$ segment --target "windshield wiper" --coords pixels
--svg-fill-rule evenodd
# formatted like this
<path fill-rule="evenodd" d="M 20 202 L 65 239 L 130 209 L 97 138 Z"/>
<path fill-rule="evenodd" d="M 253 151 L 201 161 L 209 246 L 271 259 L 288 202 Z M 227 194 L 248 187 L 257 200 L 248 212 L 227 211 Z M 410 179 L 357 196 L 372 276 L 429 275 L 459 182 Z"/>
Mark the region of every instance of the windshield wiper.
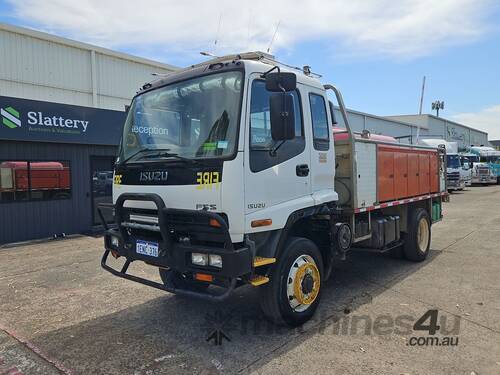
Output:
<path fill-rule="evenodd" d="M 181 161 L 191 163 L 198 163 L 198 161 L 178 155 L 177 153 L 173 153 L 167 152 L 170 150 L 160 150 L 159 152 L 155 153 L 148 154 L 141 157 L 141 159 L 152 158 L 174 158 Z"/>
<path fill-rule="evenodd" d="M 158 151 L 167 152 L 171 150 L 169 149 L 151 148 L 143 148 L 134 153 L 130 156 L 127 158 L 123 160 L 121 164 L 124 164 L 132 159 L 137 156 L 143 153 L 148 152 L 153 152 Z"/>

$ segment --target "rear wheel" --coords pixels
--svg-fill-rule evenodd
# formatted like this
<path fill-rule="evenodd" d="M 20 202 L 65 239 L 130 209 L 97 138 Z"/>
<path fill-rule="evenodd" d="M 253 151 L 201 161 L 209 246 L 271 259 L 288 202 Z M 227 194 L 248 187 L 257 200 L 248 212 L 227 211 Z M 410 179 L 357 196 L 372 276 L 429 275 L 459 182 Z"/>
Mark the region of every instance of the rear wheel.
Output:
<path fill-rule="evenodd" d="M 410 211 L 410 215 L 408 223 L 408 231 L 405 237 L 403 249 L 405 257 L 410 260 L 415 261 L 424 261 L 429 252 L 431 237 L 431 227 L 429 215 L 425 209 L 419 208 Z"/>
<path fill-rule="evenodd" d="M 323 263 L 320 251 L 312 241 L 304 238 L 292 237 L 287 243 L 281 257 L 271 273 L 270 282 L 261 287 L 261 308 L 268 319 L 277 324 L 293 326 L 301 325 L 312 317 L 319 303 L 323 271 Z"/>
<path fill-rule="evenodd" d="M 202 291 L 206 290 L 210 283 L 197 281 L 183 274 L 173 270 L 160 269 L 159 270 L 160 276 L 165 286 L 166 285 L 170 285 L 176 288 L 185 290 L 198 291 Z"/>

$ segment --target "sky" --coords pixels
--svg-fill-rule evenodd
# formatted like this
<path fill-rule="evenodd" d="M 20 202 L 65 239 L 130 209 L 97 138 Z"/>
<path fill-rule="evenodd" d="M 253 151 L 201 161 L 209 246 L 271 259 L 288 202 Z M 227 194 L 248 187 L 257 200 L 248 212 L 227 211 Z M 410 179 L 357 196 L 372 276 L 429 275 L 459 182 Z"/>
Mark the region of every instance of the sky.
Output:
<path fill-rule="evenodd" d="M 426 76 L 423 113 L 432 113 L 431 103 L 437 99 L 446 102 L 440 116 L 489 132 L 489 139 L 500 139 L 500 21 L 500 1 L 494 0 L 277 0 L 224 0 L 214 1 L 192 0 L 175 1 L 167 0 L 0 0 L 0 22 L 26 27 L 179 66 L 185 66 L 206 60 L 199 52 L 204 51 L 220 55 L 252 50 L 269 51 L 280 61 L 295 66 L 310 65 L 313 72 L 323 75 L 322 81 L 340 87 L 348 108 L 379 115 L 416 114 L 419 110 L 422 77 Z"/>

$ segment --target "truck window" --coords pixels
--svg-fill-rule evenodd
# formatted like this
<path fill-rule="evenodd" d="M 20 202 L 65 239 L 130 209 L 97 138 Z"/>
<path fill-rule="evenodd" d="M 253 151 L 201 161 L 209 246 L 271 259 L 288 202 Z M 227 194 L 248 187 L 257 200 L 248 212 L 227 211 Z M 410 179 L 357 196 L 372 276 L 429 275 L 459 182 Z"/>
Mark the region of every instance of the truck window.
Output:
<path fill-rule="evenodd" d="M 71 196 L 71 176 L 70 163 L 67 161 L 0 161 L 0 202 L 38 200 L 48 200 L 69 199 Z"/>
<path fill-rule="evenodd" d="M 277 147 L 271 136 L 269 102 L 270 97 L 272 93 L 266 90 L 264 80 L 254 80 L 252 84 L 252 88 L 250 108 L 250 168 L 252 172 L 258 172 L 283 162 L 303 152 L 305 148 L 305 141 L 303 131 L 302 113 L 298 91 L 291 92 L 294 100 L 295 124 L 295 138 L 284 142 L 278 149 L 275 156 L 270 155 L 270 149 Z"/>
<path fill-rule="evenodd" d="M 324 97 L 318 94 L 310 93 L 309 98 L 311 111 L 311 115 L 313 131 L 313 141 L 315 149 L 321 151 L 325 151 L 329 149 L 329 135 L 327 114 L 325 102 Z"/>

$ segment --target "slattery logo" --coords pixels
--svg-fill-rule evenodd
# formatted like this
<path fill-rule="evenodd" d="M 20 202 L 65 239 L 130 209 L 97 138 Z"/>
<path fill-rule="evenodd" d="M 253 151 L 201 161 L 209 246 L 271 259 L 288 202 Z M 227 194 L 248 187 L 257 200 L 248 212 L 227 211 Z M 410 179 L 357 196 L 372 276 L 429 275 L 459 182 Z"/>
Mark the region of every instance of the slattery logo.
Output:
<path fill-rule="evenodd" d="M 20 118 L 20 114 L 17 110 L 10 106 L 9 107 L 3 108 L 0 109 L 0 113 L 2 120 L 2 124 L 7 127 L 13 129 L 20 127 L 21 127 L 22 124 Z"/>

